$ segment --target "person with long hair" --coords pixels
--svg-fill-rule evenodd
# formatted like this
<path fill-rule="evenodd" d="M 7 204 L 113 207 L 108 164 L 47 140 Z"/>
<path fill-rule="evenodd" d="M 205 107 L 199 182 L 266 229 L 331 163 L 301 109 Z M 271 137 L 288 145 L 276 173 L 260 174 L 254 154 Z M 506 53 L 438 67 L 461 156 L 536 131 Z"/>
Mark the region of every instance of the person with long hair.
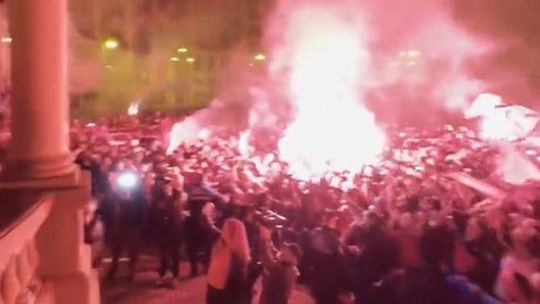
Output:
<path fill-rule="evenodd" d="M 246 230 L 244 225 L 240 220 L 234 219 L 227 219 L 225 222 L 219 238 L 214 245 L 212 251 L 210 265 L 207 276 L 208 284 L 206 299 L 206 304 L 243 304 L 248 302 L 250 292 L 247 278 L 248 268 L 251 259 Z"/>

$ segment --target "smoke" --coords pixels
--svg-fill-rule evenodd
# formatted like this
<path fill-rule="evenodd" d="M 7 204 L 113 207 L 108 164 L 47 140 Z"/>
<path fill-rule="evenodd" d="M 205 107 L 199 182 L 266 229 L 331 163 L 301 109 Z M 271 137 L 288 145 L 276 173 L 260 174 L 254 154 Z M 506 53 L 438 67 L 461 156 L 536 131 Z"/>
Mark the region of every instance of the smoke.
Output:
<path fill-rule="evenodd" d="M 100 65 L 95 63 L 100 62 L 99 53 L 99 49 L 95 45 L 95 41 L 80 34 L 72 20 L 73 19 L 69 19 L 68 29 L 69 55 L 68 59 L 69 63 L 69 94 L 78 94 L 95 91 L 99 85 L 101 80 L 100 76 Z"/>
<path fill-rule="evenodd" d="M 480 94 L 478 98 L 472 103 L 470 107 L 465 113 L 466 119 L 477 119 L 479 122 L 479 134 L 483 139 L 490 140 L 499 140 L 512 141 L 525 138 L 533 132 L 538 124 L 539 120 L 539 114 L 531 109 L 517 105 L 507 105 L 500 96 L 492 94 Z"/>
<path fill-rule="evenodd" d="M 536 165 L 532 161 L 511 145 L 507 143 L 505 144 L 501 144 L 499 149 L 501 154 L 497 160 L 497 174 L 505 181 L 510 184 L 521 185 L 531 181 L 536 181 L 540 180 L 540 171 Z"/>
<path fill-rule="evenodd" d="M 259 121 L 254 121 L 253 117 L 264 117 L 278 131 L 292 119 L 293 113 L 288 92 L 288 66 L 291 59 L 283 45 L 289 43 L 284 35 L 293 14 L 308 7 L 336 10 L 345 8 L 349 15 L 343 17 L 350 26 L 355 26 L 353 21 L 362 23 L 362 39 L 365 43 L 365 51 L 369 56 L 369 61 L 364 63 L 366 72 L 355 84 L 362 93 L 362 103 L 375 113 L 378 122 L 384 124 L 403 124 L 426 125 L 463 118 L 463 112 L 478 95 L 493 88 L 482 76 L 478 68 L 486 64 L 486 58 L 498 49 L 501 42 L 475 34 L 468 30 L 455 15 L 456 9 L 452 1 L 443 0 L 427 1 L 422 0 L 396 1 L 296 1 L 279 0 L 268 17 L 264 33 L 264 44 L 270 59 L 264 71 L 247 70 L 249 57 L 239 64 L 240 60 L 236 59 L 236 64 L 230 66 L 235 75 L 227 75 L 220 98 L 231 105 L 231 112 L 237 116 L 236 121 L 245 123 L 246 119 L 238 119 L 242 115 L 247 118 L 250 129 L 259 126 Z M 322 26 L 320 20 L 314 19 L 304 26 L 316 27 Z M 229 97 L 232 92 L 241 92 L 242 96 Z M 426 115 L 417 115 L 420 107 Z M 307 56 L 313 50 L 304 50 Z M 335 58 L 326 58 L 330 64 Z"/>
<path fill-rule="evenodd" d="M 369 32 L 356 11 L 358 7 L 353 3 L 334 4 L 323 1 L 306 1 L 302 3 L 295 2 L 295 8 L 289 8 L 290 2 L 278 7 L 279 17 L 272 28 L 282 28 L 274 37 L 279 41 L 274 45 L 270 63 L 271 79 L 275 79 L 277 83 L 286 79 L 284 89 L 293 110 L 293 120 L 287 128 L 279 142 L 279 150 L 281 158 L 290 164 L 291 173 L 302 179 L 319 178 L 327 172 L 349 170 L 357 173 L 367 164 L 375 163 L 384 146 L 385 140 L 384 135 L 375 123 L 374 115 L 366 109 L 361 102 L 363 98 L 362 81 L 368 77 L 370 56 L 368 48 Z M 352 140 L 345 135 L 351 131 L 363 134 L 362 140 Z M 313 20 L 317 20 L 318 26 L 312 26 Z"/>
<path fill-rule="evenodd" d="M 206 112 L 202 125 L 212 124 L 230 128 L 239 134 L 244 130 L 250 130 L 251 142 L 257 142 L 257 129 L 264 134 L 273 134 L 280 139 L 298 117 L 298 105 L 294 100 L 299 96 L 291 96 L 295 56 L 291 49 L 291 36 L 301 39 L 305 31 L 303 27 L 292 24 L 299 12 L 323 10 L 333 12 L 346 11 L 338 21 L 348 26 L 362 42 L 362 60 L 349 62 L 362 71 L 353 79 L 358 106 L 367 107 L 379 125 L 402 124 L 424 126 L 449 122 L 463 122 L 465 111 L 481 93 L 491 92 L 500 95 L 506 100 L 519 103 L 526 102 L 529 87 L 524 75 L 528 73 L 525 67 L 531 65 L 528 60 L 500 61 L 532 49 L 519 45 L 523 40 L 516 40 L 516 35 L 531 29 L 537 20 L 529 13 L 535 4 L 511 8 L 504 0 L 486 1 L 451 0 L 368 1 L 308 1 L 276 0 L 275 10 L 269 11 L 264 31 L 264 43 L 268 61 L 260 66 L 253 66 L 252 53 L 240 47 L 233 54 L 226 70 L 220 79 L 222 89 L 218 95 L 219 110 Z M 315 14 L 307 17 L 304 27 L 323 31 L 327 24 Z M 334 63 L 341 64 L 341 58 L 330 57 L 321 59 L 327 66 L 327 73 L 333 73 Z M 308 58 L 317 49 L 302 49 L 302 53 Z M 333 125 L 336 121 L 321 121 L 321 125 Z M 540 44 L 539 40 L 528 45 Z M 318 46 L 325 48 L 324 41 Z M 513 20 L 520 20 L 516 26 Z M 339 33 L 334 34 L 339 39 Z"/>
<path fill-rule="evenodd" d="M 540 20 L 537 15 L 540 10 L 540 2 L 535 0 L 506 1 L 502 0 L 479 0 L 473 1 L 459 0 L 454 2 L 457 17 L 463 27 L 477 35 L 496 43 L 497 47 L 475 67 L 475 73 L 489 85 L 489 91 L 497 94 L 514 103 L 530 106 L 534 104 L 540 91 L 540 63 L 537 59 L 540 46 L 540 40 L 537 32 L 540 27 Z"/>
<path fill-rule="evenodd" d="M 381 122 L 418 125 L 429 125 L 461 117 L 461 113 L 474 98 L 486 88 L 485 82 L 472 73 L 471 66 L 492 50 L 494 46 L 491 42 L 472 35 L 458 24 L 454 17 L 450 1 L 427 1 L 415 0 L 395 2 L 379 1 L 368 1 L 365 8 L 368 12 L 370 28 L 373 34 L 371 51 L 376 57 L 373 66 L 368 102 Z M 418 112 L 420 108 L 425 115 L 420 116 Z"/>

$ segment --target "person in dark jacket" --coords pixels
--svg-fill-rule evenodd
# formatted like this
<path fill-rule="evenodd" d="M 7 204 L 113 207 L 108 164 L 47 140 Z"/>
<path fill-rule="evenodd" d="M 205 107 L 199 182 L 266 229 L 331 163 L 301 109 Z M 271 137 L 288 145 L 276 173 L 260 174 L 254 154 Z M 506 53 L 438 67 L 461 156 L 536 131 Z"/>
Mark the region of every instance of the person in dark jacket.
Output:
<path fill-rule="evenodd" d="M 131 192 L 125 189 L 120 189 L 109 193 L 102 202 L 96 211 L 96 215 L 103 220 L 105 245 L 111 251 L 112 257 L 112 265 L 108 275 L 108 279 L 113 279 L 118 271 L 120 257 L 127 251 L 129 258 L 129 275 L 130 279 L 134 278 L 138 255 L 142 238 L 142 232 L 144 228 L 146 210 L 145 209 L 144 202 L 133 196 Z"/>
<path fill-rule="evenodd" d="M 372 287 L 374 283 L 378 281 L 399 265 L 399 248 L 398 244 L 385 230 L 377 220 L 371 219 L 368 224 L 364 227 L 359 240 L 358 247 L 363 249 L 359 255 L 357 261 L 358 276 L 355 285 L 356 293 L 362 303 L 377 303 L 377 298 Z"/>
<path fill-rule="evenodd" d="M 465 277 L 456 275 L 452 272 L 455 247 L 455 241 L 453 233 L 446 225 L 436 224 L 425 227 L 420 240 L 420 250 L 422 258 L 422 265 L 395 272 L 379 285 L 382 289 L 384 297 L 377 303 L 384 304 L 431 304 L 435 303 L 448 304 L 501 304 L 497 300 L 485 293 L 476 285 L 468 281 Z"/>
<path fill-rule="evenodd" d="M 466 275 L 470 280 L 481 287 L 486 291 L 493 292 L 493 288 L 499 271 L 499 262 L 502 256 L 502 246 L 498 241 L 494 232 L 489 229 L 486 223 L 477 218 L 472 218 L 468 221 L 463 242 L 468 253 L 474 257 L 475 261 L 474 268 L 468 271 Z"/>
<path fill-rule="evenodd" d="M 152 206 L 151 215 L 158 249 L 160 254 L 159 279 L 157 284 L 162 284 L 167 271 L 171 272 L 173 276 L 173 286 L 179 278 L 179 249 L 182 237 L 181 232 L 180 199 L 180 194 L 174 190 L 170 184 L 165 184 L 162 190 L 154 198 L 154 202 Z"/>
<path fill-rule="evenodd" d="M 199 263 L 202 263 L 208 269 L 211 247 L 216 235 L 214 226 L 210 223 L 208 218 L 202 213 L 203 207 L 207 203 L 206 199 L 199 199 L 195 198 L 187 202 L 189 211 L 189 216 L 187 216 L 183 224 L 183 229 L 185 233 L 186 250 L 190 261 L 190 268 L 191 276 L 194 277 L 199 274 Z"/>
<path fill-rule="evenodd" d="M 109 182 L 107 176 L 98 163 L 88 152 L 84 151 L 77 156 L 75 162 L 82 170 L 86 170 L 90 172 L 91 178 L 91 194 L 95 197 L 102 194 L 106 193 L 110 187 Z"/>
<path fill-rule="evenodd" d="M 297 266 L 301 256 L 301 249 L 295 244 L 282 244 L 280 252 L 274 247 L 271 240 L 271 232 L 264 227 L 260 227 L 260 253 L 263 266 L 263 285 L 259 304 L 288 304 L 289 300 L 299 273 Z"/>
<path fill-rule="evenodd" d="M 332 304 L 339 303 L 340 297 L 350 294 L 351 286 L 349 275 L 347 270 L 346 261 L 340 247 L 337 235 L 328 229 L 319 229 L 314 230 L 312 239 L 314 249 L 312 253 L 312 259 L 309 271 L 310 271 L 310 287 L 312 295 L 317 304 Z"/>

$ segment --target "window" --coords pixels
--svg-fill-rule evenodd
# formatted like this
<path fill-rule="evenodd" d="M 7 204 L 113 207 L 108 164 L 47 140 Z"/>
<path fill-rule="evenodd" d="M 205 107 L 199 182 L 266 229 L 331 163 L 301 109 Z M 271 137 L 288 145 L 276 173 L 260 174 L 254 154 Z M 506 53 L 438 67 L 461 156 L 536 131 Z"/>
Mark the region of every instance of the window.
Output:
<path fill-rule="evenodd" d="M 203 64 L 204 59 L 201 55 L 201 57 L 196 58 L 193 64 L 194 65 L 194 69 L 197 71 L 201 71 Z"/>
<path fill-rule="evenodd" d="M 208 71 L 212 72 L 213 70 L 214 72 L 215 66 L 215 60 L 214 56 L 209 56 L 208 59 Z"/>

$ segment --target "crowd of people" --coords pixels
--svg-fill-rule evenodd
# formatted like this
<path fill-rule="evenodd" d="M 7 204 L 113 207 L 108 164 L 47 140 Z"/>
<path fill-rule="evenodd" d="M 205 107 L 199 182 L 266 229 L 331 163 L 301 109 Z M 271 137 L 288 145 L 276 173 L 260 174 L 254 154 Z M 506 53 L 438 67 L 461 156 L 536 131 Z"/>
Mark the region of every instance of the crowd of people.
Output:
<path fill-rule="evenodd" d="M 190 262 L 190 276 L 207 275 L 207 304 L 251 303 L 255 297 L 254 284 L 261 277 L 260 303 L 270 304 L 288 303 L 294 286 L 305 285 L 316 304 L 357 303 L 361 304 L 508 303 L 540 303 L 540 208 L 533 191 L 514 191 L 495 177 L 497 150 L 468 129 L 447 126 L 431 130 L 389 129 L 388 147 L 379 165 L 367 167 L 352 178 L 342 172 L 333 172 L 318 180 L 306 181 L 295 179 L 277 153 L 254 151 L 249 157 L 239 152 L 237 137 L 217 134 L 191 144 L 183 144 L 168 155 L 164 137 L 141 138 L 140 133 L 125 136 L 111 144 L 111 131 L 120 127 L 104 121 L 96 124 L 73 123 L 72 149 L 77 152 L 77 163 L 92 174 L 92 192 L 98 206 L 87 226 L 88 240 L 92 241 L 92 229 L 98 221 L 104 225 L 104 242 L 112 257 L 112 266 L 108 272 L 108 279 L 115 279 L 121 255 L 128 255 L 131 278 L 136 275 L 137 257 L 143 248 L 155 248 L 160 261 L 157 271 L 158 284 L 174 284 L 179 275 L 179 264 L 182 252 Z M 496 184 L 505 195 L 493 196 L 484 191 L 465 185 L 452 174 L 457 172 L 472 179 Z M 131 118 L 124 118 L 132 128 L 141 129 L 148 125 Z"/>

